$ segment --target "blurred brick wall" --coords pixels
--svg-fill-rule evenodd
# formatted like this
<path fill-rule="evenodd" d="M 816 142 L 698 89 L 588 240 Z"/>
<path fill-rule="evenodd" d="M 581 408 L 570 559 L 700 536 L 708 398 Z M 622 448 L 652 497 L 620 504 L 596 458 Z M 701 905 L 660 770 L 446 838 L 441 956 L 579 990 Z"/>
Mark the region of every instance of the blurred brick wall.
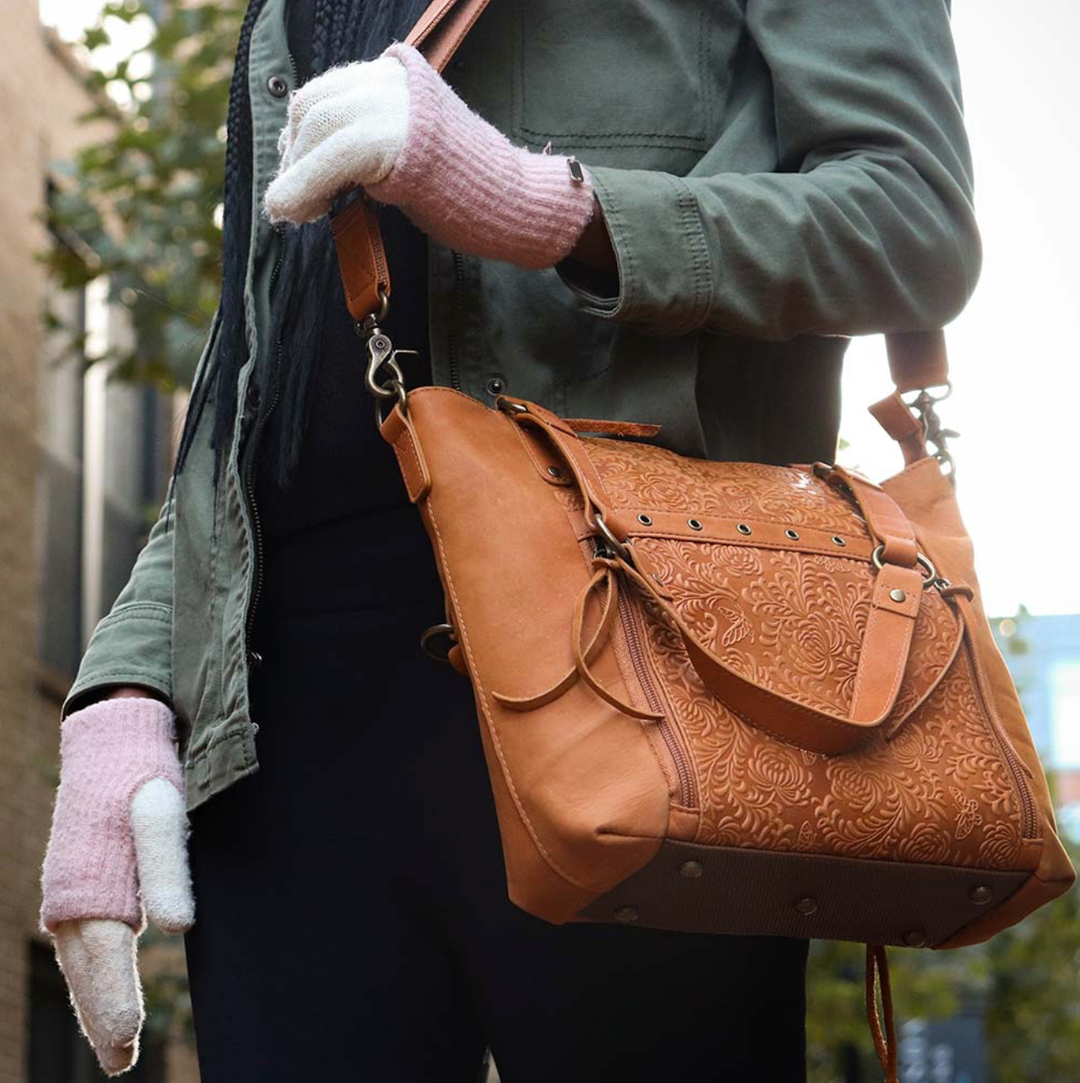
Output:
<path fill-rule="evenodd" d="M 47 836 L 56 772 L 59 699 L 64 689 L 40 670 L 37 656 L 38 582 L 37 564 L 39 369 L 43 338 L 41 315 L 46 282 L 35 255 L 45 247 L 46 235 L 40 220 L 50 164 L 70 153 L 89 134 L 75 120 L 89 105 L 66 50 L 39 24 L 37 0 L 3 0 L 4 62 L 0 67 L 0 180 L 0 388 L 0 678 L 0 1083 L 27 1083 L 28 957 L 30 940 L 37 935 L 39 865 Z M 170 1050 L 168 1083 L 189 1083 L 197 1077 L 187 1050 Z"/>

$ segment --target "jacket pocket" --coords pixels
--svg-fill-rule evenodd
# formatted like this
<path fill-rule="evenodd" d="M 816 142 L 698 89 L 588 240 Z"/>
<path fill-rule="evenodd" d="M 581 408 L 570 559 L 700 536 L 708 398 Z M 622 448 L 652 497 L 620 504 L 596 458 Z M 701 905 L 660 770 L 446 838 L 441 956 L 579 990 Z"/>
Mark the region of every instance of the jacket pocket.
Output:
<path fill-rule="evenodd" d="M 656 148 L 702 152 L 709 142 L 709 49 L 707 0 L 614 0 L 584 4 L 577 0 L 513 0 L 512 133 L 517 141 L 541 148 L 550 140 L 555 150 L 606 148 Z M 641 154 L 643 167 L 650 155 Z"/>

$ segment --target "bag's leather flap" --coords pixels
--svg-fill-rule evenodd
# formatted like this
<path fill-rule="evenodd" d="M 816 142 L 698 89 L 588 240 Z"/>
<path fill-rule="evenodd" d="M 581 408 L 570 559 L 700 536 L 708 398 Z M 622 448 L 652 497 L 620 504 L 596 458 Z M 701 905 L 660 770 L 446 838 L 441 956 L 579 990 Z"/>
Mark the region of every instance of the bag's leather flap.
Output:
<path fill-rule="evenodd" d="M 629 540 L 653 604 L 651 620 L 676 618 L 688 658 L 710 690 L 739 715 L 787 741 L 828 754 L 851 748 L 878 725 L 891 734 L 942 678 L 956 655 L 963 629 L 954 608 L 934 589 L 924 590 L 922 568 L 875 567 L 871 555 L 884 543 L 871 533 L 858 504 L 846 490 L 805 469 L 693 460 L 644 444 L 588 439 L 581 441 L 610 506 L 606 518 L 615 536 Z M 894 538 L 903 531 L 888 516 L 882 529 Z M 877 689 L 867 687 L 871 669 L 880 674 Z M 743 681 L 725 680 L 722 668 L 735 672 Z M 909 621 L 908 642 L 898 641 Z"/>

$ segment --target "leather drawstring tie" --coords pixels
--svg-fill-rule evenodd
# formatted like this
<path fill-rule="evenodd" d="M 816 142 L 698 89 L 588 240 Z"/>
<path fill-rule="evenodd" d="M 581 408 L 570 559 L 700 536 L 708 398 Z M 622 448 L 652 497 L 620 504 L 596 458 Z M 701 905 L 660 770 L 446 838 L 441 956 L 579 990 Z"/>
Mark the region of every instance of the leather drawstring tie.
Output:
<path fill-rule="evenodd" d="M 884 1083 L 899 1083 L 894 1017 L 886 949 L 883 945 L 866 945 L 866 1005 L 868 1021 L 879 1061 L 885 1073 Z M 881 1012 L 879 1017 L 877 998 L 879 986 L 881 997 Z"/>
<path fill-rule="evenodd" d="M 590 667 L 609 637 L 618 608 L 619 588 L 619 572 L 629 570 L 626 564 L 614 558 L 597 554 L 591 562 L 595 572 L 576 600 L 572 622 L 572 647 L 574 667 L 552 686 L 536 695 L 525 697 L 511 697 L 493 691 L 493 698 L 503 706 L 518 711 L 529 711 L 550 703 L 561 696 L 580 678 L 602 699 L 618 710 L 632 717 L 651 722 L 659 721 L 663 716 L 630 705 L 614 694 L 595 677 Z M 585 613 L 589 597 L 602 586 L 606 587 L 604 603 L 600 623 L 587 647 L 583 647 Z"/>

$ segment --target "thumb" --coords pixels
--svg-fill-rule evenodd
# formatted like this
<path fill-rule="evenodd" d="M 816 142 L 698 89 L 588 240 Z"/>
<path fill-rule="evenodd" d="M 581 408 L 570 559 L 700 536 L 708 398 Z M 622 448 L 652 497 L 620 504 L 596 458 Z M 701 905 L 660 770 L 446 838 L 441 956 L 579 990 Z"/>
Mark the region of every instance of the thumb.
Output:
<path fill-rule="evenodd" d="M 188 824 L 182 795 L 172 783 L 162 778 L 154 778 L 143 784 L 132 799 L 132 827 L 141 897 L 149 919 L 165 933 L 184 933 L 194 922 L 194 902 L 187 854 Z"/>

